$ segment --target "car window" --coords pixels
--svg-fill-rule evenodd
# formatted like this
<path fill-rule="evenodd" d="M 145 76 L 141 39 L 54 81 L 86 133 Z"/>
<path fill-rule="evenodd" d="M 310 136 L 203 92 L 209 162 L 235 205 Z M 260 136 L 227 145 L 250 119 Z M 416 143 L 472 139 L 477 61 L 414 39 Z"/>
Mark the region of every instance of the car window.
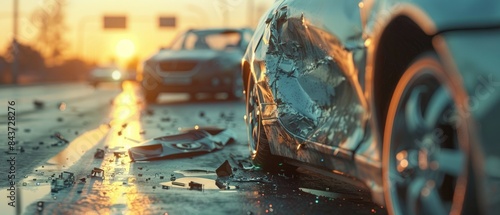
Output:
<path fill-rule="evenodd" d="M 199 50 L 206 49 L 219 50 L 219 51 L 231 49 L 239 48 L 242 37 L 240 32 L 234 31 L 222 31 L 206 32 L 200 31 L 202 32 L 188 32 L 183 36 L 179 37 L 176 41 L 174 41 L 171 47 L 172 50 Z"/>

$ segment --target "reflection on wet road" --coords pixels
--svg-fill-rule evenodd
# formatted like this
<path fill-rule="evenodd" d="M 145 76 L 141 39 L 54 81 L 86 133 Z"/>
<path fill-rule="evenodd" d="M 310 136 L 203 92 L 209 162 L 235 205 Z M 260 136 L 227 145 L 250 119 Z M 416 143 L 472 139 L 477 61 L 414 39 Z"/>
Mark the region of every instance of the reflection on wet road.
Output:
<path fill-rule="evenodd" d="M 239 165 L 241 160 L 247 160 L 249 155 L 243 115 L 245 106 L 242 101 L 230 101 L 208 98 L 197 101 L 189 101 L 181 95 L 163 95 L 157 104 L 145 105 L 136 84 L 125 82 L 122 91 L 112 88 L 100 89 L 92 93 L 93 100 L 65 101 L 67 111 L 47 109 L 36 112 L 44 120 L 21 124 L 20 130 L 30 127 L 32 132 L 26 133 L 21 145 L 27 150 L 20 155 L 32 157 L 32 161 L 25 160 L 20 165 L 30 168 L 17 176 L 21 178 L 19 189 L 22 193 L 21 203 L 23 214 L 207 214 L 374 214 L 386 214 L 385 209 L 372 203 L 368 192 L 344 183 L 312 174 L 302 174 L 305 170 L 299 169 L 300 173 L 292 174 L 264 172 L 258 169 L 249 169 Z M 236 135 L 236 141 L 227 145 L 222 149 L 206 154 L 175 159 L 131 162 L 127 150 L 145 140 L 178 133 L 181 128 L 195 127 L 215 126 L 231 129 Z M 75 183 L 51 192 L 51 180 L 58 178 L 62 171 L 74 173 Z M 217 186 L 215 170 L 227 159 L 235 175 Z M 105 150 L 102 158 L 98 156 L 98 149 Z M 27 113 L 26 118 L 38 117 Z M 64 118 L 63 122 L 56 121 L 58 117 Z M 104 172 L 91 173 L 93 169 Z M 35 146 L 43 146 L 35 151 Z M 62 138 L 70 142 L 65 144 Z"/>

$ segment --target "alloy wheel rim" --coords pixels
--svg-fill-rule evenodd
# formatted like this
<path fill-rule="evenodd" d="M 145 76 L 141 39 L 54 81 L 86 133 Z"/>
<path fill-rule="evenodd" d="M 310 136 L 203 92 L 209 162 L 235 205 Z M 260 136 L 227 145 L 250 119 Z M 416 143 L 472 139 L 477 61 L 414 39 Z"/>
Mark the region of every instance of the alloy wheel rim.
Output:
<path fill-rule="evenodd" d="M 391 199 L 396 214 L 448 214 L 452 209 L 457 183 L 464 174 L 465 170 L 465 153 L 458 143 L 456 106 L 450 93 L 436 77 L 430 72 L 423 72 L 415 75 L 405 88 L 398 105 L 394 120 L 391 135 L 391 139 L 388 180 L 390 185 Z"/>
<path fill-rule="evenodd" d="M 254 156 L 256 155 L 260 133 L 260 116 L 258 102 L 256 95 L 256 90 L 254 86 L 251 86 L 251 89 L 248 90 L 247 109 L 246 122 L 247 120 L 247 131 L 249 142 L 249 146 L 251 151 L 251 155 Z"/>

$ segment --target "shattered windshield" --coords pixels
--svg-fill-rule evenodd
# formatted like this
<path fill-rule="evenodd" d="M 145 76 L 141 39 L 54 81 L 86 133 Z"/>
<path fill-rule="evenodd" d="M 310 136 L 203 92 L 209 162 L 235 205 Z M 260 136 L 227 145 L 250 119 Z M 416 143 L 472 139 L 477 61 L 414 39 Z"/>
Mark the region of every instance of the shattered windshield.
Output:
<path fill-rule="evenodd" d="M 238 48 L 240 44 L 241 38 L 241 34 L 236 31 L 211 31 L 189 31 L 182 36 L 177 39 L 173 44 L 171 48 L 173 50 L 197 50 L 208 49 L 221 51 L 231 49 Z"/>

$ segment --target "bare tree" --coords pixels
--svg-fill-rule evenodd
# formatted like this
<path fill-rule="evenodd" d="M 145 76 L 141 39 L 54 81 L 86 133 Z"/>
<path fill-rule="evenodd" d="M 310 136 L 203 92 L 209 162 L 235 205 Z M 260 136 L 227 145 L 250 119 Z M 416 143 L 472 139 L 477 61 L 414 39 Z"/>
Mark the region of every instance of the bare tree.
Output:
<path fill-rule="evenodd" d="M 47 59 L 47 64 L 56 64 L 61 62 L 61 59 L 64 52 L 68 47 L 68 43 L 64 38 L 64 34 L 68 29 L 65 23 L 65 16 L 64 12 L 66 4 L 66 0 L 44 0 L 43 5 L 32 13 L 32 22 L 38 29 L 38 34 L 36 37 L 36 44 L 39 49 Z"/>

